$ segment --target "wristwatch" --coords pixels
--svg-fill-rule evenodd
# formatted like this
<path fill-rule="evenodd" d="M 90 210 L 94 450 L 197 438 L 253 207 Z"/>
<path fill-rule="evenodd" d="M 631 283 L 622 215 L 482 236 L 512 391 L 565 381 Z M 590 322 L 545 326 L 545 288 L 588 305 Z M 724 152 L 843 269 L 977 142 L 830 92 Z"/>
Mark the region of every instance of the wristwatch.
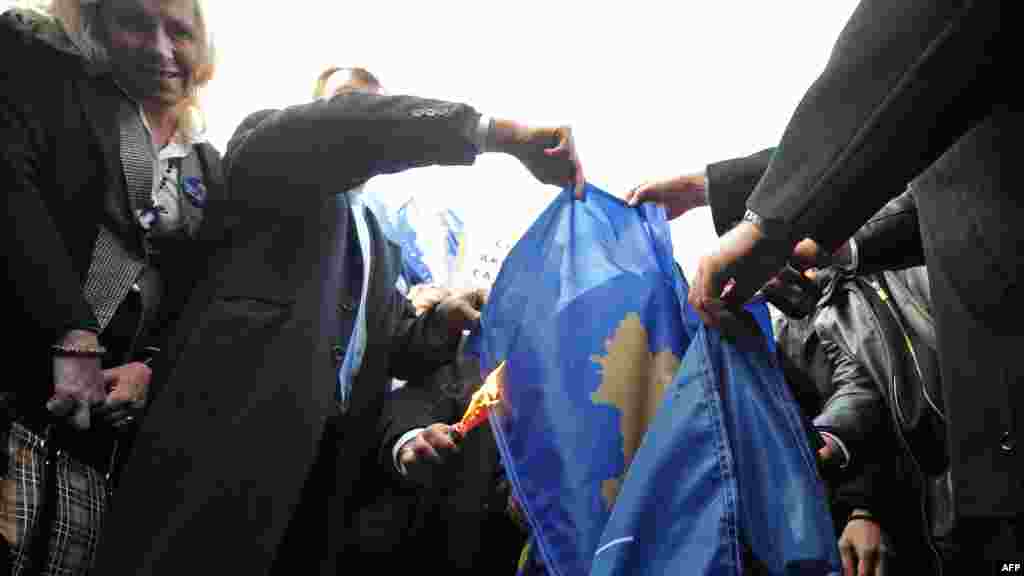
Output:
<path fill-rule="evenodd" d="M 766 219 L 749 209 L 747 209 L 744 214 L 742 220 L 753 224 L 759 229 L 766 239 L 774 241 L 788 241 L 791 234 L 789 226 L 780 221 Z"/>

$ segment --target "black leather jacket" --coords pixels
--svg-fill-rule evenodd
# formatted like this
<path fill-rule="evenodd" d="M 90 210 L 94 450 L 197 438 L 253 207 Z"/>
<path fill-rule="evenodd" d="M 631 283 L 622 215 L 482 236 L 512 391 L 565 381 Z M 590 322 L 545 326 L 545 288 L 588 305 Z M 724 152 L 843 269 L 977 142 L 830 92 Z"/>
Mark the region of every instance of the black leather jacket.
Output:
<path fill-rule="evenodd" d="M 851 459 L 842 470 L 825 470 L 839 510 L 866 508 L 877 514 L 889 533 L 897 536 L 897 552 L 929 557 L 938 565 L 934 539 L 948 534 L 952 523 L 952 514 L 943 407 L 927 273 L 923 266 L 896 272 L 887 272 L 861 277 L 826 271 L 818 280 L 821 295 L 814 315 L 804 320 L 776 319 L 776 337 L 791 371 L 803 372 L 813 383 L 821 400 L 820 412 L 814 419 L 815 429 L 835 435 L 849 451 Z"/>
<path fill-rule="evenodd" d="M 793 384 L 807 399 L 807 386 L 813 386 L 819 404 L 813 426 L 839 439 L 851 454 L 844 468 L 823 470 L 833 490 L 838 514 L 855 507 L 873 510 L 891 534 L 897 535 L 897 554 L 902 547 L 917 557 L 930 557 L 938 565 L 934 539 L 949 534 L 952 516 L 943 406 L 927 272 L 920 267 L 862 277 L 826 272 L 817 279 L 821 294 L 814 315 L 801 321 L 776 316 L 775 332 L 787 377 L 793 381 L 802 377 L 810 382 Z M 812 410 L 813 401 L 803 400 L 804 410 Z"/>
<path fill-rule="evenodd" d="M 816 304 L 812 315 L 799 319 L 773 313 L 774 331 L 786 376 L 794 390 L 804 412 L 812 416 L 814 429 L 831 434 L 841 441 L 851 457 L 847 467 L 860 468 L 852 464 L 878 440 L 879 430 L 886 420 L 884 398 L 872 375 L 859 360 L 852 349 L 838 346 L 834 339 L 826 337 L 834 324 L 855 327 L 859 319 L 850 317 L 860 313 L 855 302 L 851 303 L 846 284 L 847 280 L 829 270 L 820 273 L 816 282 Z"/>
<path fill-rule="evenodd" d="M 888 413 L 890 426 L 899 456 L 899 461 L 893 470 L 878 470 L 877 475 L 891 481 L 906 478 L 919 505 L 914 512 L 924 543 L 934 552 L 934 538 L 947 536 L 952 526 L 953 516 L 945 417 L 927 275 L 923 266 L 897 272 L 888 272 L 846 280 L 854 312 L 843 317 L 826 318 L 822 324 L 821 337 L 834 343 L 847 353 L 854 355 L 869 373 L 883 395 Z"/>

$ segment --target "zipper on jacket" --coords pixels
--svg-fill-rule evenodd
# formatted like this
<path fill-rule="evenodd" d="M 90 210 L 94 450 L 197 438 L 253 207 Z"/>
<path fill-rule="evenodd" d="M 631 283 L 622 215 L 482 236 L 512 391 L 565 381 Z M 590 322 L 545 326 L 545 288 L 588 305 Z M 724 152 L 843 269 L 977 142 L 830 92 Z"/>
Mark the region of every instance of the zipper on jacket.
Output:
<path fill-rule="evenodd" d="M 903 427 L 899 425 L 894 427 L 904 452 L 909 456 L 917 482 L 919 495 L 918 501 L 920 508 L 926 544 L 933 557 L 938 576 L 943 576 L 942 558 L 935 544 L 932 532 L 932 518 L 928 509 L 927 486 L 926 477 L 903 432 Z M 898 393 L 896 382 L 895 363 L 886 341 L 884 347 L 891 373 L 889 385 L 892 401 L 890 407 L 899 424 L 903 422 L 902 414 L 898 407 Z M 864 279 L 886 305 L 891 307 L 887 292 L 873 279 Z M 877 325 L 881 329 L 881 323 L 870 303 L 868 307 L 874 317 Z"/>
<path fill-rule="evenodd" d="M 892 358 L 888 347 L 888 343 L 883 341 L 885 348 L 891 375 L 891 382 L 889 383 L 892 408 L 901 432 L 907 422 L 902 410 L 899 400 L 899 395 L 895 380 L 895 369 L 894 358 Z M 889 299 L 887 294 L 882 288 L 873 278 L 866 281 L 875 292 L 881 301 L 888 307 L 889 305 Z M 878 325 L 880 334 L 882 324 L 880 320 L 876 317 L 876 321 Z M 872 309 L 869 303 L 869 309 Z"/>
<path fill-rule="evenodd" d="M 909 336 L 909 330 L 904 324 L 900 314 L 896 308 L 893 302 L 881 284 L 876 284 L 873 279 L 870 283 L 874 287 L 880 298 L 889 310 L 900 329 L 906 348 L 909 353 L 914 366 L 915 371 L 922 384 L 922 394 L 929 405 L 939 417 L 942 422 L 946 422 L 946 418 L 944 412 L 939 409 L 937 405 L 929 395 L 927 387 L 924 384 L 924 377 L 918 356 Z M 917 307 L 916 303 L 910 301 L 912 306 Z"/>

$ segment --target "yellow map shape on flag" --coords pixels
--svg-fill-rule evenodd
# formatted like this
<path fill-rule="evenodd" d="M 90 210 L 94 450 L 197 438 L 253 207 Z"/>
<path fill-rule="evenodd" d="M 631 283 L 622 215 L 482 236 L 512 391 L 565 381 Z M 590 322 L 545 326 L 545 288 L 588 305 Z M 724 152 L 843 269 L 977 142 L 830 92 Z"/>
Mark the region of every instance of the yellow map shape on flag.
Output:
<path fill-rule="evenodd" d="M 622 436 L 625 464 L 622 475 L 605 480 L 602 484 L 602 494 L 608 509 L 612 507 L 621 487 L 621 483 L 648 426 L 653 419 L 661 402 L 664 392 L 675 376 L 682 361 L 669 349 L 653 353 L 648 348 L 648 335 L 638 313 L 630 313 L 625 317 L 605 344 L 606 355 L 592 355 L 591 360 L 600 366 L 601 385 L 590 397 L 595 404 L 612 406 L 620 412 L 620 432 Z"/>

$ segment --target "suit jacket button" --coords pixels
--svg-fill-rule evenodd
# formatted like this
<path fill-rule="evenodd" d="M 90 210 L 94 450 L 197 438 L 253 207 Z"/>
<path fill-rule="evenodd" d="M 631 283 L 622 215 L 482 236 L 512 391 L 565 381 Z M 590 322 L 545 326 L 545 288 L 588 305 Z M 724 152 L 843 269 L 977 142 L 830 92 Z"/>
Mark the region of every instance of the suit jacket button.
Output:
<path fill-rule="evenodd" d="M 1010 432 L 1006 432 L 1001 436 L 1000 447 L 1004 454 L 1012 454 L 1015 450 L 1015 440 L 1013 436 Z"/>
<path fill-rule="evenodd" d="M 343 302 L 338 304 L 338 308 L 339 312 L 353 312 L 355 309 L 355 305 L 351 302 Z"/>

